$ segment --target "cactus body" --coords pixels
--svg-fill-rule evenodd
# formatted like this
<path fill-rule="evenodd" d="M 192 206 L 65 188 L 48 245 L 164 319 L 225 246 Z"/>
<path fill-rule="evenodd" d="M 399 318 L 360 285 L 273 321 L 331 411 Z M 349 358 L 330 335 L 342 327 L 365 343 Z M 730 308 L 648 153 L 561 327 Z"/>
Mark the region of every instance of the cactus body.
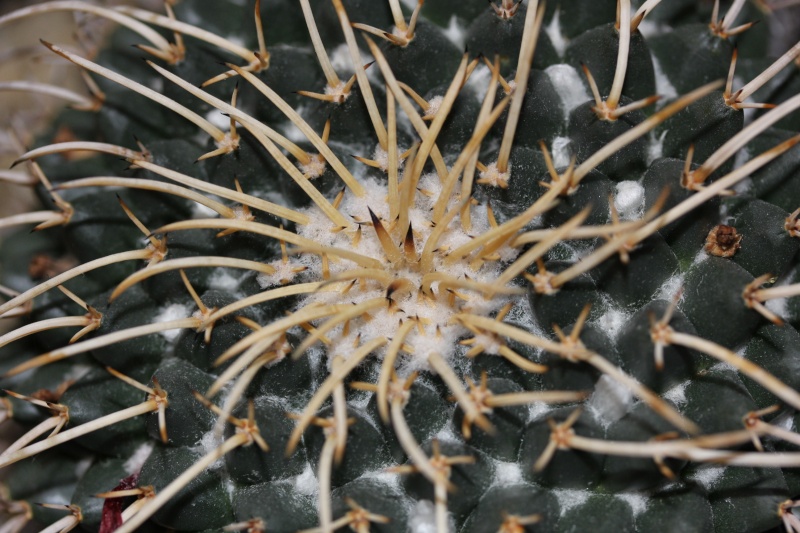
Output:
<path fill-rule="evenodd" d="M 91 57 L 45 43 L 56 54 L 85 70 L 96 85 L 92 109 L 66 109 L 21 157 L 49 214 L 2 242 L 4 313 L 26 315 L 25 324 L 0 339 L 4 412 L 33 432 L 0 456 L 0 466 L 11 468 L 4 500 L 13 532 L 29 518 L 56 531 L 230 531 L 614 531 L 757 532 L 800 523 L 790 508 L 800 489 L 796 410 L 800 408 L 799 162 L 796 131 L 796 51 L 784 56 L 768 77 L 763 33 L 739 31 L 757 8 L 737 2 L 712 15 L 703 5 L 614 2 L 436 2 L 402 5 L 397 1 L 182 0 L 162 14 L 123 7 L 93 14 L 123 22 L 104 50 Z M 49 2 L 45 10 L 86 10 L 84 2 Z M 744 112 L 749 95 L 779 107 Z M 22 11 L 0 17 L 0 26 L 35 13 Z M 738 54 L 737 77 L 723 82 Z"/>

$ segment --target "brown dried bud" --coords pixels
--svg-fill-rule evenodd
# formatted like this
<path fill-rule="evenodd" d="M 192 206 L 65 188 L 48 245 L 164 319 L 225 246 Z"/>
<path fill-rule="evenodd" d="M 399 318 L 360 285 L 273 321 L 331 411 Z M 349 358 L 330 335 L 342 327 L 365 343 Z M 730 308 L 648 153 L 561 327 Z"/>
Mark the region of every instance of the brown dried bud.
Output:
<path fill-rule="evenodd" d="M 742 235 L 739 234 L 734 227 L 726 225 L 716 225 L 707 235 L 705 247 L 705 251 L 712 255 L 720 257 L 732 257 L 741 246 Z"/>

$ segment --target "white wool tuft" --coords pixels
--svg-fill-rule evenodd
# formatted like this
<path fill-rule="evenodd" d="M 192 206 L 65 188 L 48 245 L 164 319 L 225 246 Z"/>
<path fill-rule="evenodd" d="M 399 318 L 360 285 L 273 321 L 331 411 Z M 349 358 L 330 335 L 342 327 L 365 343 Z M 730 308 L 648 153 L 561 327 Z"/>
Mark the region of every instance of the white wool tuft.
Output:
<path fill-rule="evenodd" d="M 669 301 L 671 302 L 683 285 L 684 277 L 679 274 L 670 277 L 664 282 L 655 295 L 655 299 L 659 299 Z"/>
<path fill-rule="evenodd" d="M 674 386 L 663 394 L 664 399 L 670 402 L 679 407 L 686 404 L 687 400 L 686 395 L 686 389 L 691 381 L 688 380 Z"/>
<path fill-rule="evenodd" d="M 700 484 L 707 490 L 713 489 L 716 484 L 720 481 L 724 474 L 727 467 L 710 464 L 700 464 L 690 479 Z"/>
<path fill-rule="evenodd" d="M 494 463 L 495 473 L 493 483 L 493 485 L 505 486 L 509 486 L 523 482 L 522 471 L 519 463 L 511 462 L 495 461 Z"/>
<path fill-rule="evenodd" d="M 308 163 L 304 164 L 299 164 L 297 165 L 302 174 L 309 179 L 313 179 L 323 175 L 327 167 L 325 160 L 318 156 L 312 155 Z"/>
<path fill-rule="evenodd" d="M 460 430 L 456 430 L 451 418 L 440 430 L 435 436 L 435 438 L 442 442 L 455 441 L 460 441 L 461 439 Z"/>
<path fill-rule="evenodd" d="M 154 319 L 154 323 L 166 322 L 186 318 L 192 315 L 193 310 L 187 305 L 175 303 L 162 307 Z M 160 332 L 160 334 L 170 342 L 175 340 L 181 332 L 181 329 L 174 329 Z"/>
<path fill-rule="evenodd" d="M 425 110 L 424 117 L 434 117 L 438 112 L 443 102 L 443 96 L 435 96 L 428 102 L 429 106 L 428 110 Z"/>
<path fill-rule="evenodd" d="M 202 204 L 198 203 L 194 203 L 192 206 L 191 218 L 196 219 L 216 218 L 218 215 L 218 213 L 212 209 Z"/>
<path fill-rule="evenodd" d="M 530 422 L 541 419 L 546 413 L 554 409 L 553 405 L 543 402 L 534 402 L 530 404 L 528 418 L 528 422 Z"/>
<path fill-rule="evenodd" d="M 372 155 L 372 160 L 376 162 L 382 171 L 387 172 L 389 165 L 389 155 L 387 151 L 378 144 L 377 143 Z M 403 168 L 405 160 L 402 156 L 405 151 L 404 147 L 398 145 L 398 171 Z M 365 176 L 360 176 L 359 182 L 363 180 Z"/>
<path fill-rule="evenodd" d="M 592 394 L 588 401 L 588 408 L 598 422 L 605 428 L 625 415 L 633 404 L 634 398 L 629 388 L 617 382 L 604 374 L 598 381 Z"/>
<path fill-rule="evenodd" d="M 766 301 L 764 304 L 766 308 L 781 317 L 785 317 L 789 315 L 788 302 L 787 298 L 775 298 Z M 785 275 L 777 279 L 777 281 L 771 287 L 782 287 L 791 284 L 793 281 L 791 276 Z"/>
<path fill-rule="evenodd" d="M 247 47 L 247 43 L 243 39 L 241 35 L 237 34 L 229 34 L 226 38 L 228 41 L 240 47 Z M 197 25 L 202 27 L 203 21 L 199 21 L 202 23 Z"/>
<path fill-rule="evenodd" d="M 498 355 L 502 345 L 496 336 L 483 333 L 475 335 L 475 345 L 482 346 L 484 354 L 493 355 Z"/>
<path fill-rule="evenodd" d="M 350 54 L 349 49 L 346 43 L 342 43 L 331 50 L 328 50 L 329 58 L 333 67 L 334 71 L 338 73 L 342 77 L 346 75 L 348 77 L 354 73 L 353 63 Z M 363 61 L 362 65 L 367 63 L 366 57 L 362 52 L 361 56 Z"/>
<path fill-rule="evenodd" d="M 87 457 L 78 461 L 75 465 L 74 469 L 74 473 L 75 477 L 79 479 L 83 477 L 87 470 L 92 466 L 93 462 L 93 457 Z M 63 503 L 68 503 L 67 501 Z"/>
<path fill-rule="evenodd" d="M 584 85 L 577 70 L 572 66 L 565 64 L 559 64 L 546 67 L 545 72 L 549 77 L 555 89 L 561 97 L 564 108 L 565 118 L 569 118 L 569 114 L 572 110 L 590 100 L 591 98 Z"/>
<path fill-rule="evenodd" d="M 738 376 L 738 370 L 734 366 L 729 363 L 722 361 L 718 361 L 707 370 L 710 372 L 724 372 L 732 374 Z M 744 353 L 746 346 L 742 346 L 740 349 L 735 352 L 738 356 L 744 357 Z"/>
<path fill-rule="evenodd" d="M 288 120 L 280 124 L 280 131 L 286 138 L 295 143 L 303 143 L 308 142 L 306 135 L 291 121 Z M 305 111 L 304 106 L 300 105 L 296 110 L 301 116 L 305 116 Z"/>
<path fill-rule="evenodd" d="M 507 184 L 511 177 L 511 166 L 509 163 L 507 171 L 503 172 L 498 169 L 496 161 L 486 166 L 486 170 L 481 172 L 480 173 L 480 179 L 485 181 L 488 186 L 498 187 L 502 184 Z"/>
<path fill-rule="evenodd" d="M 230 269 L 222 268 L 216 268 L 208 279 L 208 286 L 212 289 L 228 291 L 235 291 L 239 286 L 241 280 L 233 275 Z"/>
<path fill-rule="evenodd" d="M 777 315 L 785 317 L 788 313 L 787 303 L 788 303 L 786 298 L 775 298 L 777 299 L 772 299 L 765 302 L 765 307 Z"/>
<path fill-rule="evenodd" d="M 564 516 L 567 511 L 586 502 L 590 496 L 590 492 L 587 490 L 561 489 L 552 489 L 552 491 L 555 495 L 557 497 L 560 509 L 560 515 Z"/>
<path fill-rule="evenodd" d="M 76 382 L 90 371 L 93 368 L 84 364 L 75 364 L 68 370 L 62 376 L 63 382 Z"/>
<path fill-rule="evenodd" d="M 636 517 L 647 510 L 648 498 L 645 494 L 634 492 L 625 492 L 615 495 L 620 499 L 626 502 L 630 507 L 634 517 Z"/>
<path fill-rule="evenodd" d="M 294 478 L 294 492 L 315 498 L 319 487 L 313 470 L 310 463 L 307 463 L 302 473 Z"/>
<path fill-rule="evenodd" d="M 571 155 L 570 151 L 568 147 L 571 141 L 568 137 L 556 137 L 553 141 L 552 145 L 550 148 L 552 155 L 553 163 L 556 168 L 562 168 L 568 166 L 570 161 Z"/>
<path fill-rule="evenodd" d="M 269 263 L 276 271 L 272 274 L 261 273 L 257 276 L 256 280 L 260 287 L 264 289 L 272 287 L 293 281 L 299 273 L 294 270 L 303 266 L 299 261 L 291 260 L 284 261 L 281 259 Z"/>
<path fill-rule="evenodd" d="M 563 57 L 568 43 L 561 32 L 560 17 L 560 9 L 557 8 L 549 25 L 545 26 L 545 30 L 560 58 Z"/>
<path fill-rule="evenodd" d="M 693 266 L 697 265 L 701 263 L 706 260 L 709 256 L 707 252 L 703 249 L 701 249 L 696 255 L 693 260 L 692 265 Z"/>
<path fill-rule="evenodd" d="M 409 518 L 408 527 L 407 531 L 410 533 L 438 533 L 436 526 L 436 516 L 435 505 L 430 500 L 422 500 L 417 502 L 412 511 Z M 453 530 L 451 523 L 449 530 Z"/>
<path fill-rule="evenodd" d="M 230 127 L 230 118 L 224 115 L 220 111 L 213 109 L 206 113 L 204 118 L 213 125 L 222 130 L 227 131 Z"/>
<path fill-rule="evenodd" d="M 663 106 L 668 101 L 677 97 L 678 93 L 676 89 L 672 84 L 664 72 L 658 60 L 655 55 L 651 54 L 654 69 L 656 85 L 656 93 L 662 96 L 662 98 L 659 102 L 658 106 Z"/>
<path fill-rule="evenodd" d="M 465 88 L 473 92 L 474 95 L 482 99 L 485 94 L 490 82 L 492 75 L 491 71 L 485 64 L 478 64 L 467 81 Z"/>
<path fill-rule="evenodd" d="M 443 32 L 448 39 L 460 49 L 463 49 L 465 45 L 465 28 L 460 24 L 457 16 L 453 14 L 448 22 L 448 26 Z"/>
<path fill-rule="evenodd" d="M 401 476 L 399 473 L 388 471 L 384 469 L 380 469 L 366 473 L 361 477 L 373 479 L 389 487 L 398 489 L 399 490 L 401 486 Z"/>
<path fill-rule="evenodd" d="M 217 433 L 214 428 L 203 435 L 200 440 L 192 449 L 194 451 L 204 456 L 217 450 L 223 443 L 223 437 Z M 208 468 L 211 470 L 216 470 L 224 467 L 224 458 L 221 457 Z"/>
<path fill-rule="evenodd" d="M 123 465 L 124 470 L 130 475 L 139 472 L 150 455 L 154 447 L 153 441 L 147 441 L 136 448 L 134 452 Z"/>
<path fill-rule="evenodd" d="M 645 39 L 668 33 L 672 31 L 672 27 L 668 25 L 651 19 L 646 16 L 639 25 L 638 29 Z"/>
<path fill-rule="evenodd" d="M 333 49 L 333 53 L 329 51 L 329 58 L 334 69 L 342 79 L 349 79 L 355 72 L 349 49 L 346 43 L 345 42 Z M 366 69 L 366 75 L 372 86 L 384 83 L 380 73 L 380 69 L 376 67 Z M 373 57 L 369 53 L 363 49 L 359 49 L 360 64 L 363 66 L 373 61 Z"/>
<path fill-rule="evenodd" d="M 660 133 L 657 137 L 655 132 L 649 132 L 647 139 L 647 149 L 646 162 L 649 168 L 653 161 L 662 157 L 663 155 L 663 145 L 668 132 L 666 130 Z"/>
<path fill-rule="evenodd" d="M 645 202 L 645 188 L 637 181 L 627 180 L 616 183 L 616 194 L 614 200 L 614 205 L 618 212 L 622 220 L 637 220 L 641 218 L 644 212 Z"/>
<path fill-rule="evenodd" d="M 630 318 L 629 314 L 612 305 L 608 305 L 607 310 L 602 316 L 597 319 L 595 323 L 613 340 L 616 339 L 620 331 L 625 325 Z"/>
<path fill-rule="evenodd" d="M 792 410 L 786 410 L 774 418 L 770 423 L 775 426 L 784 429 L 788 431 L 794 431 L 794 414 Z"/>

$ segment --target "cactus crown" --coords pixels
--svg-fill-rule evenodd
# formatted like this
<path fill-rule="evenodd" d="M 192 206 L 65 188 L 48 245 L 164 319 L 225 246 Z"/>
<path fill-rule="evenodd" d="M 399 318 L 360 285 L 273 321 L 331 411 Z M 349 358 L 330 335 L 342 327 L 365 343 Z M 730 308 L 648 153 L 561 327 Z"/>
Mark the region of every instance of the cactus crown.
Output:
<path fill-rule="evenodd" d="M 55 0 L 0 16 L 0 26 L 55 11 L 87 14 L 119 24 L 106 50 L 93 54 L 42 41 L 43 45 L 85 76 L 88 96 L 29 79 L 0 85 L 71 101 L 41 140 L 17 138 L 20 170 L 0 173 L 0 179 L 37 188 L 45 209 L 0 219 L 0 228 L 34 223 L 36 232 L 10 235 L 3 243 L 3 317 L 28 316 L 28 322 L 0 337 L 4 415 L 32 428 L 0 455 L 0 467 L 15 465 L 1 504 L 9 519 L 0 531 L 19 531 L 31 519 L 50 525 L 45 531 L 220 531 L 568 531 L 598 527 L 603 531 L 761 531 L 782 524 L 800 532 L 792 507 L 800 493 L 795 410 L 800 408 L 798 311 L 800 211 L 797 57 L 800 43 L 773 61 L 766 58 L 766 28 L 751 27 L 756 5 L 622 0 L 529 2 L 331 0 L 166 0 L 163 12 Z"/>

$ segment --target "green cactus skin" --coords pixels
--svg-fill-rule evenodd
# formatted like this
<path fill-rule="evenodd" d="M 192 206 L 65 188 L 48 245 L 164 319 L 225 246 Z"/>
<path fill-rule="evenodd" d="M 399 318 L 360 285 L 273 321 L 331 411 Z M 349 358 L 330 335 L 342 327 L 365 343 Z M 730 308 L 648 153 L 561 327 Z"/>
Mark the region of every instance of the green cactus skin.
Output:
<path fill-rule="evenodd" d="M 767 25 L 743 27 L 758 16 L 757 4 L 708 5 L 668 0 L 631 6 L 629 0 L 525 2 L 357 0 L 184 0 L 157 12 L 58 1 L 0 16 L 0 26 L 47 11 L 85 11 L 120 23 L 105 49 L 89 57 L 44 41 L 50 50 L 88 72 L 93 91 L 74 100 L 18 161 L 43 202 L 42 214 L 0 219 L 0 228 L 32 223 L 2 240 L 3 314 L 25 316 L 23 324 L 0 339 L 4 417 L 32 429 L 0 457 L 5 476 L 0 533 L 15 533 L 31 522 L 55 531 L 339 531 L 505 533 L 529 531 L 723 532 L 800 531 L 792 506 L 799 500 L 800 318 L 800 151 L 797 133 L 798 45 L 778 60 L 766 56 Z M 781 104 L 773 109 L 747 109 L 752 101 Z M 55 143 L 66 131 L 75 144 Z"/>

